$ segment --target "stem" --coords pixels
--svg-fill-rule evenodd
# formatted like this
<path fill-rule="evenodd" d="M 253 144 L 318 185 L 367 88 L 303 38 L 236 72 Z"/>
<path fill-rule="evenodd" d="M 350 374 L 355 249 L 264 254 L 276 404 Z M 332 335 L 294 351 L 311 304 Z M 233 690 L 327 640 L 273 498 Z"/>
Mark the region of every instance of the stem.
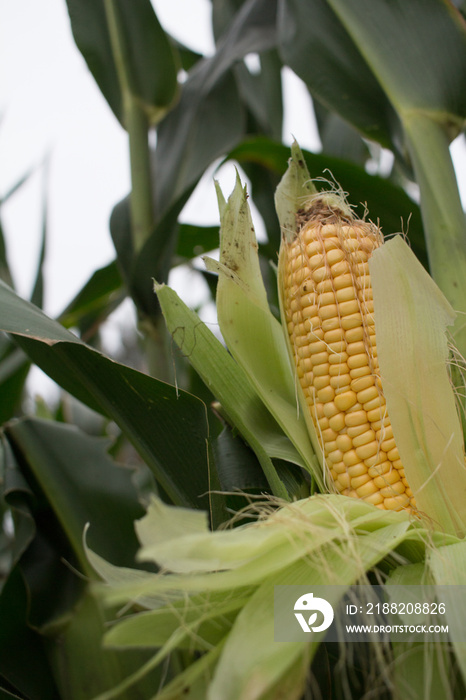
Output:
<path fill-rule="evenodd" d="M 130 98 L 124 111 L 125 115 L 125 121 L 129 135 L 131 177 L 132 187 L 130 200 L 131 216 L 131 223 L 134 252 L 138 253 L 150 236 L 154 227 L 154 214 L 152 192 L 150 157 L 148 138 L 149 125 L 146 115 L 134 98 Z"/>
<path fill-rule="evenodd" d="M 453 339 L 461 354 L 466 358 L 466 223 L 450 153 L 447 135 L 440 123 L 421 113 L 413 112 L 404 115 L 403 120 L 409 147 L 421 195 L 421 206 L 430 268 L 433 277 L 454 309 L 459 313 L 452 332 Z"/>
<path fill-rule="evenodd" d="M 154 226 L 154 212 L 153 207 L 149 144 L 148 137 L 149 126 L 147 117 L 142 107 L 135 96 L 135 92 L 132 88 L 132 78 L 129 68 L 129 62 L 118 15 L 115 7 L 114 0 L 104 0 L 111 45 L 122 96 L 123 121 L 129 135 L 130 161 L 132 187 L 130 200 L 131 216 L 131 225 L 134 251 L 137 255 L 151 234 Z"/>
<path fill-rule="evenodd" d="M 112 51 L 118 77 L 122 98 L 123 123 L 128 132 L 129 138 L 131 181 L 130 207 L 131 233 L 134 254 L 136 258 L 153 232 L 155 224 L 155 217 L 149 143 L 149 123 L 147 115 L 135 93 L 128 55 L 120 20 L 114 0 L 104 0 Z M 150 374 L 165 381 L 172 380 L 168 359 L 164 319 L 160 316 L 148 318 L 141 317 L 138 326 L 144 337 L 144 347 Z"/>

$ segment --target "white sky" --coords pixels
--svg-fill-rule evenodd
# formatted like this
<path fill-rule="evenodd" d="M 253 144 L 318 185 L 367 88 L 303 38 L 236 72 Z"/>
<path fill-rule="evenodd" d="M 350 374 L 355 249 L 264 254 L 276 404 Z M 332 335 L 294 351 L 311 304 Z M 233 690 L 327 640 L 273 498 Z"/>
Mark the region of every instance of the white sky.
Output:
<path fill-rule="evenodd" d="M 59 314 L 95 270 L 113 259 L 114 253 L 108 227 L 108 219 L 114 204 L 127 194 L 130 186 L 127 138 L 100 93 L 72 39 L 65 0 L 0 0 L 0 196 L 4 194 L 30 168 L 36 167 L 35 175 L 4 207 L 2 215 L 11 266 L 19 294 L 28 297 L 34 279 L 39 247 L 43 195 L 46 190 L 48 209 L 48 240 L 45 270 L 46 282 L 45 310 L 52 315 Z M 193 49 L 209 54 L 214 50 L 210 27 L 210 0 L 152 0 L 161 23 L 170 32 Z M 315 150 L 319 145 L 309 101 L 298 78 L 287 70 L 284 86 L 288 106 L 285 113 L 284 140 L 290 144 L 293 133 L 304 148 Z M 210 171 L 183 214 L 183 220 L 195 223 L 217 224 L 218 215 Z M 226 195 L 232 190 L 234 179 L 232 168 L 227 168 L 217 176 Z M 457 163 L 464 163 L 464 140 L 453 147 Z M 461 166 L 462 191 L 466 201 L 466 174 Z M 45 159 L 49 163 L 46 176 Z"/>

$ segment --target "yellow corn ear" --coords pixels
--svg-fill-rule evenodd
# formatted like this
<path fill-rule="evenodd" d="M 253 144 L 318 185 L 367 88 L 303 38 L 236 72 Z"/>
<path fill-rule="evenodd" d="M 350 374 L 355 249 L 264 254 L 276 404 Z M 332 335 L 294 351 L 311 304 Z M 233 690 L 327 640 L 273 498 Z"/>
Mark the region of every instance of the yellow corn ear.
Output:
<path fill-rule="evenodd" d="M 296 371 L 317 435 L 325 464 L 339 493 L 365 500 L 383 509 L 396 510 L 416 507 L 413 495 L 406 480 L 402 463 L 395 443 L 383 393 L 378 363 L 372 290 L 368 262 L 373 250 L 383 244 L 383 237 L 378 227 L 369 222 L 355 219 L 344 199 L 340 208 L 338 196 L 330 193 L 311 196 L 306 207 L 297 212 L 297 234 L 293 237 L 283 236 L 280 257 L 282 305 Z"/>

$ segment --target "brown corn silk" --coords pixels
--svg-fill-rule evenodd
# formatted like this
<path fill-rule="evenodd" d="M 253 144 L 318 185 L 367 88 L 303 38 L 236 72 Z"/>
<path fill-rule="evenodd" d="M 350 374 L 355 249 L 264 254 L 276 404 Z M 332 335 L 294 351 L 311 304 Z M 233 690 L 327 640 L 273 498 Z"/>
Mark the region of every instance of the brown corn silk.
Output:
<path fill-rule="evenodd" d="M 336 194 L 319 194 L 311 197 L 306 207 L 297 212 L 297 233 L 291 242 L 282 241 L 283 299 L 284 313 L 297 375 L 313 421 L 326 465 L 338 492 L 367 501 L 382 509 L 397 510 L 416 507 L 413 495 L 406 480 L 403 466 L 395 442 L 383 392 L 377 356 L 373 299 L 368 261 L 374 249 L 383 244 L 383 235 L 373 223 L 355 219 L 346 204 L 340 208 Z"/>

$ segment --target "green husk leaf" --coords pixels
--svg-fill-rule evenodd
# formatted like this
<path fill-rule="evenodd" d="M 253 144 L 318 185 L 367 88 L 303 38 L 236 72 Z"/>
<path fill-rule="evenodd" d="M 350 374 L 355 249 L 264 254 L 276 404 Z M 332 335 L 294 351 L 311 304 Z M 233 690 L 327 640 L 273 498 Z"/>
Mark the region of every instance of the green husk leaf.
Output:
<path fill-rule="evenodd" d="M 335 607 L 345 592 L 344 586 L 349 587 L 395 547 L 405 536 L 409 523 L 405 522 L 389 525 L 365 536 L 358 537 L 352 530 L 354 523 L 350 522 L 348 536 L 316 550 L 313 557 L 302 558 L 272 577 L 266 579 L 239 614 L 232 631 L 227 640 L 210 689 L 209 700 L 234 700 L 248 696 L 248 689 L 254 688 L 257 694 L 251 696 L 259 698 L 301 658 L 301 679 L 297 678 L 302 684 L 307 672 L 307 665 L 326 633 L 310 633 L 309 641 L 278 644 L 274 641 L 274 588 L 278 585 L 316 585 L 331 584 L 341 586 L 334 595 L 330 594 L 327 599 Z"/>
<path fill-rule="evenodd" d="M 321 495 L 283 506 L 263 519 L 228 531 L 207 532 L 203 541 L 199 540 L 198 553 L 211 563 L 211 571 L 200 574 L 190 569 L 192 536 L 184 526 L 190 517 L 187 511 L 170 506 L 153 508 L 148 516 L 155 530 L 158 523 L 170 532 L 179 531 L 171 542 L 180 553 L 184 545 L 187 552 L 183 575 L 171 574 L 154 574 L 151 581 L 143 584 L 145 591 L 136 583 L 99 589 L 105 603 L 136 601 L 142 592 L 165 599 L 166 606 L 153 613 L 143 613 L 118 624 L 106 635 L 106 645 L 129 646 L 160 645 L 162 649 L 132 679 L 139 678 L 176 647 L 201 648 L 204 643 L 226 640 L 206 698 L 220 700 L 230 700 L 247 696 L 253 686 L 264 693 L 272 690 L 294 667 L 296 674 L 290 688 L 302 688 L 308 665 L 324 633 L 313 635 L 309 642 L 278 645 L 274 642 L 274 586 L 279 585 L 315 585 L 330 584 L 342 586 L 331 603 L 336 604 L 347 587 L 365 575 L 366 570 L 383 558 L 412 532 L 412 526 L 406 513 L 383 512 L 362 501 L 341 496 Z M 238 552 L 243 551 L 248 560 L 236 569 L 228 571 L 232 535 L 237 536 Z M 219 542 L 218 551 L 214 551 L 208 539 Z M 220 561 L 223 541 L 225 556 Z M 122 580 L 127 581 L 127 572 L 123 572 Z M 176 524 L 177 514 L 182 519 Z"/>
<path fill-rule="evenodd" d="M 208 529 L 206 512 L 177 508 L 164 504 L 159 498 L 152 496 L 147 513 L 143 518 L 135 523 L 136 531 L 142 546 L 138 554 L 139 561 L 152 561 L 172 572 L 183 573 L 233 569 L 258 556 L 270 549 L 273 543 L 281 540 L 281 533 L 275 529 L 266 528 L 257 533 L 254 539 L 249 538 L 245 529 L 237 528 L 227 531 L 218 531 L 212 532 Z"/>
<path fill-rule="evenodd" d="M 120 569 L 106 562 L 88 550 L 90 561 L 100 575 L 112 585 L 99 590 L 108 605 L 144 599 L 146 607 L 155 607 L 169 594 L 177 598 L 182 592 L 225 591 L 256 585 L 269 576 L 275 576 L 301 558 L 310 556 L 333 541 L 341 541 L 343 522 L 346 539 L 354 529 L 362 537 L 391 526 L 403 526 L 407 532 L 406 537 L 422 537 L 422 530 L 408 530 L 410 522 L 408 514 L 379 510 L 361 500 L 332 494 L 324 494 L 287 504 L 275 511 L 269 505 L 260 507 L 259 513 L 270 513 L 267 518 L 238 527 L 233 531 L 209 532 L 198 540 L 194 549 L 191 534 L 180 535 L 179 541 L 172 540 L 172 546 L 185 556 L 184 568 L 180 559 L 177 569 L 185 568 L 186 574 L 172 573 L 168 576 L 153 575 L 139 571 L 131 575 L 131 570 L 121 568 L 121 583 L 117 583 Z M 244 562 L 232 569 L 232 555 L 245 552 Z M 204 560 L 202 570 L 195 570 L 192 565 L 192 552 L 196 553 L 197 561 Z M 385 543 L 388 552 L 395 544 L 387 537 Z M 157 527 L 157 512 L 152 510 L 153 528 Z M 333 579 L 332 569 L 325 567 L 326 576 Z M 177 517 L 180 509 L 173 507 L 173 518 Z"/>
<path fill-rule="evenodd" d="M 282 233 L 286 240 L 291 241 L 297 232 L 297 221 L 296 214 L 302 207 L 307 198 L 315 194 L 316 190 L 311 179 L 307 165 L 300 148 L 296 141 L 292 144 L 291 151 L 291 157 L 288 162 L 288 167 L 277 188 L 275 196 L 275 206 Z"/>
<path fill-rule="evenodd" d="M 375 251 L 370 261 L 377 334 L 377 346 L 384 392 L 396 442 L 405 470 L 407 480 L 413 491 L 419 511 L 429 517 L 436 528 L 448 533 L 464 535 L 466 531 L 466 516 L 464 510 L 466 494 L 466 471 L 464 459 L 462 430 L 447 366 L 448 350 L 446 327 L 453 322 L 455 315 L 450 305 L 434 282 L 422 267 L 400 235 Z"/>
<path fill-rule="evenodd" d="M 245 372 L 251 384 L 277 422 L 296 448 L 301 458 L 299 462 L 314 476 L 321 487 L 321 471 L 309 440 L 304 419 L 298 413 L 294 383 L 282 328 L 270 311 L 260 269 L 257 243 L 246 194 L 238 177 L 235 188 L 226 205 L 223 195 L 219 194 L 219 206 L 221 213 L 221 239 L 220 262 L 206 259 L 207 268 L 219 274 L 217 293 L 217 311 L 221 332 L 232 355 Z"/>
<path fill-rule="evenodd" d="M 105 635 L 104 645 L 111 647 L 162 647 L 168 639 L 177 634 L 177 646 L 180 648 L 205 651 L 220 641 L 230 629 L 238 611 L 248 600 L 250 593 L 247 589 L 243 595 L 233 592 L 230 596 L 224 593 L 216 594 L 198 595 L 182 599 L 164 607 L 132 615 L 116 625 Z"/>

